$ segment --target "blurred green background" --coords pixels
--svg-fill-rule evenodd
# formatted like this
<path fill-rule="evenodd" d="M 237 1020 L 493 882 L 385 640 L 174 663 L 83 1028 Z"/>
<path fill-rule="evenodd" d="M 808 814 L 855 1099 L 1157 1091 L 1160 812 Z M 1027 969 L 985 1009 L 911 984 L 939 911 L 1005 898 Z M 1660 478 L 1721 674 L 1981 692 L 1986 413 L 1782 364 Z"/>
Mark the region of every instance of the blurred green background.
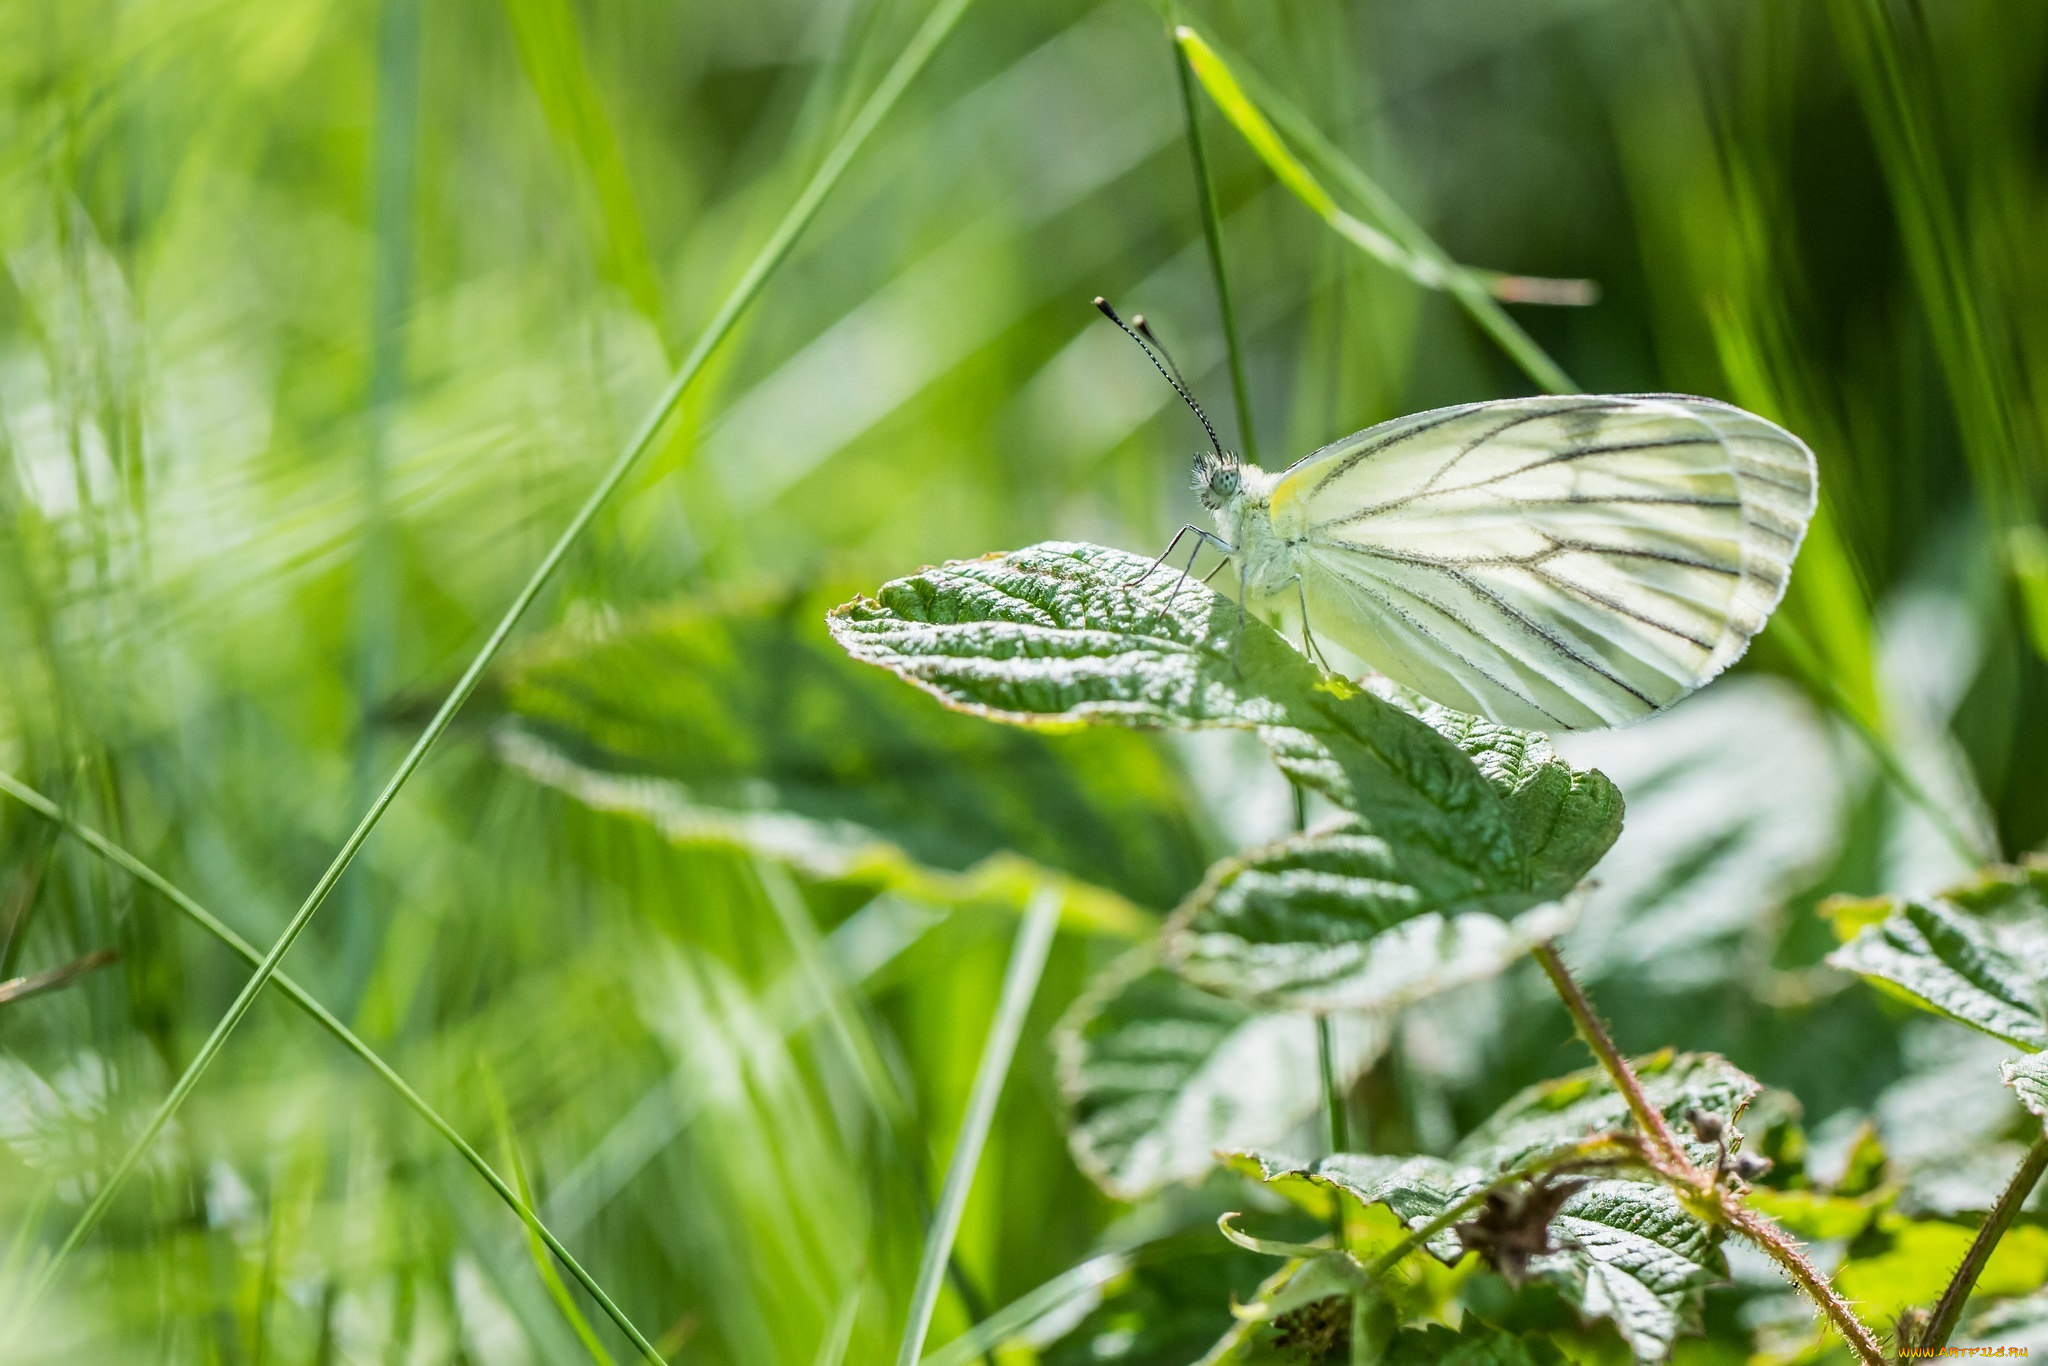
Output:
<path fill-rule="evenodd" d="M 1115 734 L 1041 737 L 959 718 L 829 646 L 823 609 L 918 565 L 1059 536 L 1152 551 L 1188 517 L 1193 421 L 1088 299 L 1146 313 L 1225 432 L 1275 467 L 1366 424 L 1434 405 L 1533 391 L 1532 379 L 1463 309 L 1329 231 L 1199 94 L 1252 413 L 1234 403 L 1166 15 L 1138 0 L 972 6 L 687 398 L 682 417 L 603 514 L 289 959 L 288 970 L 409 1078 L 500 1170 L 522 1169 L 554 1230 L 674 1361 L 809 1362 L 851 1302 L 850 1361 L 888 1360 L 1022 905 L 1044 885 L 1067 896 L 1063 927 L 976 1181 L 932 1345 L 1109 1245 L 1203 1246 L 1226 1187 L 1122 1206 L 1097 1192 L 1067 1154 L 1048 1032 L 1088 979 L 1173 906 L 1212 860 L 1292 822 L 1287 786 L 1245 747 Z M 0 0 L 0 766 L 154 865 L 260 946 L 273 938 L 924 11 L 916 2 Z M 1782 420 L 1817 450 L 1825 505 L 1784 610 L 1739 673 L 1665 719 L 1568 747 L 1623 783 L 1630 822 L 1568 946 L 1627 1048 L 1713 1048 L 1801 1101 L 1818 1172 L 1870 1121 L 1920 1210 L 1981 1211 L 2017 1154 L 2024 1120 L 1959 1029 L 1913 1022 L 1825 967 L 1824 894 L 1924 890 L 2048 838 L 2048 542 L 2039 529 L 2048 324 L 2048 10 L 2007 0 L 1377 0 L 1217 3 L 1181 15 L 1311 124 L 1460 263 L 1598 283 L 1590 307 L 1511 306 L 1531 338 L 1584 390 L 1702 392 Z M 503 1362 L 589 1359 L 503 1206 L 367 1069 L 272 993 L 261 1002 L 46 1303 L 10 1328 L 9 1361 Z M 0 802 L 0 980 L 117 948 L 118 963 L 0 1009 L 0 1286 L 17 1286 L 59 1238 L 247 976 L 244 963 L 24 805 Z M 1584 1063 L 1539 976 L 1521 969 L 1404 1014 L 1351 1096 L 1354 1121 L 1379 1151 L 1440 1151 L 1519 1086 Z M 1190 1362 L 1224 1325 L 1232 1263 L 1036 1327 L 1007 1359 Z M 1737 1360 L 1794 1320 L 1769 1272 L 1738 1262 L 1693 1352 Z M 581 1300 L 602 1349 L 630 1360 L 626 1340 Z"/>

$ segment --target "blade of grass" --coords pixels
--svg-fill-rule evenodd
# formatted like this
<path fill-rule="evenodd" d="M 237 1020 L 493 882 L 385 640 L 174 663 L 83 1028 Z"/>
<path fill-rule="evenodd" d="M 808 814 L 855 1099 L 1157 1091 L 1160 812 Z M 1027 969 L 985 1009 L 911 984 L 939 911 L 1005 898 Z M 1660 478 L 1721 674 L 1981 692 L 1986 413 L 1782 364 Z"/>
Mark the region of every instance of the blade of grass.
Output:
<path fill-rule="evenodd" d="M 2002 353 L 1994 344 L 1978 298 L 1985 292 L 1972 267 L 1973 256 L 1944 174 L 1926 106 L 1932 102 L 1899 43 L 1892 18 L 1881 0 L 1830 0 L 1827 10 L 1884 171 L 1916 289 L 1919 293 L 1983 508 L 1996 533 L 2030 520 L 2012 420 L 2017 410 Z"/>
<path fill-rule="evenodd" d="M 845 1296 L 821 1342 L 813 1366 L 843 1366 L 865 1283 L 857 1281 Z"/>
<path fill-rule="evenodd" d="M 504 0 L 504 8 L 516 40 L 522 66 L 551 130 L 574 159 L 588 219 L 604 244 L 602 254 L 606 271 L 660 336 L 664 330 L 658 278 L 617 137 L 590 75 L 574 12 L 566 0 Z"/>
<path fill-rule="evenodd" d="M 274 978 L 276 987 L 367 1065 L 472 1168 L 555 1255 L 616 1324 L 653 1363 L 664 1361 L 654 1348 L 522 1198 L 443 1117 L 382 1058 L 292 978 L 280 972 Z M 94 829 L 77 823 L 45 796 L 1 771 L 0 790 L 59 827 L 100 857 L 158 893 L 176 909 L 253 965 L 262 961 L 260 951 L 169 880 Z"/>
<path fill-rule="evenodd" d="M 1049 953 L 1059 919 L 1059 898 L 1049 891 L 1040 893 L 1027 911 L 1019 929 L 934 1216 L 928 1230 L 907 1321 L 897 1356 L 897 1366 L 917 1366 L 971 1185 L 1017 1045 Z"/>
<path fill-rule="evenodd" d="M 1536 281 L 1514 276 L 1484 275 L 1455 263 L 1362 171 L 1240 61 L 1229 60 L 1192 28 L 1181 26 L 1175 36 L 1191 68 L 1218 107 L 1284 185 L 1341 236 L 1377 260 L 1427 288 L 1449 292 L 1535 383 L 1552 393 L 1576 392 L 1579 386 L 1500 306 L 1489 286 L 1532 301 L 1544 298 L 1588 302 L 1590 297 L 1559 288 L 1584 282 Z M 1383 232 L 1346 211 L 1288 146 L 1287 137 L 1307 147 L 1326 168 L 1339 168 L 1343 185 L 1388 227 Z M 1287 128 L 1286 138 L 1275 128 L 1276 121 Z"/>
<path fill-rule="evenodd" d="M 823 161 L 709 323 L 649 413 L 526 582 L 447 697 L 237 997 L 80 1216 L 28 1293 L 31 1306 L 45 1294 L 74 1250 L 98 1222 L 155 1139 L 189 1095 L 384 814 L 480 682 L 484 672 L 570 550 L 673 415 L 686 389 L 787 255 L 862 146 L 965 11 L 971 0 L 940 0 Z"/>
<path fill-rule="evenodd" d="M 577 1307 L 556 1272 L 543 1243 L 529 1231 L 527 1242 L 533 1264 L 548 1293 L 588 1353 L 599 1366 L 616 1366 L 589 1323 Z M 517 1144 L 507 1104 L 491 1070 L 486 1066 L 481 1069 L 485 1093 L 504 1158 L 511 1172 L 518 1194 L 530 1207 L 533 1203 L 533 1194 Z"/>
<path fill-rule="evenodd" d="M 1169 0 L 1168 21 L 1178 83 L 1182 98 L 1186 138 L 1192 163 L 1205 243 L 1216 290 L 1243 453 L 1248 462 L 1256 464 L 1259 459 L 1244 362 L 1242 342 L 1233 305 L 1222 238 L 1221 216 L 1200 125 L 1199 111 L 1187 51 L 1178 38 L 1178 4 Z"/>
<path fill-rule="evenodd" d="M 922 1359 L 921 1366 L 963 1366 L 987 1354 L 1041 1318 L 1067 1304 L 1079 1296 L 1102 1288 L 1134 1265 L 1134 1255 L 1124 1250 L 1096 1255 L 1044 1283 L 995 1312 L 967 1332 Z"/>
<path fill-rule="evenodd" d="M 350 808 L 362 809 L 375 797 L 379 731 L 394 649 L 397 603 L 387 470 L 393 426 L 404 391 L 405 321 L 411 289 L 420 91 L 420 16 L 418 0 L 383 0 L 379 17 L 373 203 L 374 243 L 370 333 L 371 356 L 363 455 L 363 533 L 356 560 L 356 730 L 351 765 Z M 359 992 L 376 949 L 376 923 L 368 913 L 369 882 L 359 877 L 346 891 L 343 960 L 349 992 Z"/>
<path fill-rule="evenodd" d="M 581 1228 L 638 1173 L 689 1126 L 701 1107 L 701 1094 L 680 1088 L 674 1078 L 663 1078 L 632 1107 L 551 1192 L 546 1207 L 551 1224 L 571 1233 Z M 785 1038 L 813 1023 L 823 1011 L 823 1005 L 808 988 L 808 975 L 797 965 L 785 970 L 767 992 L 770 1019 Z M 894 941 L 884 956 L 861 964 L 856 974 L 833 965 L 827 971 L 852 986 L 883 970 L 943 917 L 920 921 Z M 874 915 L 873 903 L 835 931 L 832 939 L 839 940 L 860 917 Z"/>
<path fill-rule="evenodd" d="M 1847 440 L 1820 394 L 1825 391 L 1808 356 L 1797 343 L 1787 299 L 1800 297 L 1797 254 L 1776 250 L 1777 202 L 1704 74 L 1703 61 L 1688 63 L 1713 146 L 1719 186 L 1718 219 L 1700 231 L 1713 245 L 1711 265 L 1727 277 L 1708 299 L 1707 317 L 1715 354 L 1734 399 L 1744 407 L 1805 433 L 1819 453 L 1846 449 Z M 1964 832 L 1951 814 L 1912 773 L 1895 744 L 1878 673 L 1870 595 L 1841 529 L 1837 499 L 1824 479 L 1820 503 L 1800 551 L 1799 569 L 1765 639 L 1779 649 L 1811 690 L 1845 720 L 1899 792 L 1920 809 L 1960 857 L 1973 864 L 1993 860 L 1997 855 Z M 1685 28 L 1687 51 L 1697 57 L 1697 39 Z"/>

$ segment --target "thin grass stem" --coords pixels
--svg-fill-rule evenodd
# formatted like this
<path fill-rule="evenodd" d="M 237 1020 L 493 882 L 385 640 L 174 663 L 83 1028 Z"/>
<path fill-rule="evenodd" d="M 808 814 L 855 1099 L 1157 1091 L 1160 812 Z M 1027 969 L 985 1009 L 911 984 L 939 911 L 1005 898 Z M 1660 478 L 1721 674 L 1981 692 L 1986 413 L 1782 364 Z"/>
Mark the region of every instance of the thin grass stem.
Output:
<path fill-rule="evenodd" d="M 1333 1154 L 1349 1151 L 1349 1139 L 1344 1089 L 1339 1080 L 1334 1055 L 1333 1031 L 1329 1015 L 1318 1014 L 1315 1018 L 1317 1037 L 1317 1050 L 1327 1128 L 1326 1141 L 1328 1151 Z M 1339 1247 L 1345 1246 L 1345 1225 L 1343 1200 L 1338 1198 L 1333 1201 L 1331 1215 L 1332 1230 Z"/>
<path fill-rule="evenodd" d="M 1222 236 L 1221 215 L 1201 129 L 1193 75 L 1186 52 L 1176 36 L 1179 29 L 1178 4 L 1168 0 L 1169 38 L 1173 51 L 1207 254 L 1216 291 L 1235 406 L 1238 414 L 1242 451 L 1247 462 L 1259 463 L 1241 335 L 1237 323 Z"/>
<path fill-rule="evenodd" d="M 1096 1292 L 1129 1269 L 1136 1259 L 1129 1251 L 1115 1251 L 1098 1254 L 1060 1274 L 993 1313 L 965 1333 L 922 1359 L 921 1366 L 963 1366 L 989 1353 L 1039 1319 L 1086 1293 Z"/>
<path fill-rule="evenodd" d="M 1057 927 L 1061 902 L 1057 893 L 1042 890 L 1028 908 L 1018 932 L 962 1122 L 927 1235 L 896 1366 L 915 1366 L 921 1355 L 966 1200 L 1027 1015 L 1036 993 Z"/>
<path fill-rule="evenodd" d="M 1487 281 L 1505 278 L 1477 273 L 1455 261 L 1373 180 L 1241 59 L 1222 50 L 1191 28 L 1182 25 L 1175 34 L 1185 60 L 1214 99 L 1290 189 L 1346 239 L 1423 286 L 1448 291 L 1488 335 L 1540 386 L 1551 393 L 1577 393 L 1579 385 L 1502 309 Z M 1385 229 L 1384 233 L 1343 212 L 1286 147 L 1288 141 L 1305 148 Z"/>
<path fill-rule="evenodd" d="M 276 987 L 374 1071 L 429 1127 L 446 1140 L 562 1263 L 605 1312 L 652 1363 L 663 1363 L 662 1357 L 525 1201 L 482 1157 L 401 1075 L 290 976 L 280 973 L 273 978 Z M 260 951 L 169 880 L 94 829 L 78 823 L 40 793 L 0 771 L 0 790 L 66 831 L 93 852 L 164 897 L 172 906 L 253 965 L 262 961 Z M 41 1276 L 49 1275 L 46 1263 Z"/>
<path fill-rule="evenodd" d="M 712 318 L 649 413 L 525 583 L 447 697 L 226 1012 L 79 1217 L 28 1294 L 31 1305 L 42 1297 L 85 1236 L 95 1227 L 151 1145 L 190 1094 L 390 806 L 472 693 L 511 633 L 596 516 L 673 417 L 686 390 L 788 254 L 862 146 L 966 10 L 972 0 L 940 0 L 823 161 Z"/>

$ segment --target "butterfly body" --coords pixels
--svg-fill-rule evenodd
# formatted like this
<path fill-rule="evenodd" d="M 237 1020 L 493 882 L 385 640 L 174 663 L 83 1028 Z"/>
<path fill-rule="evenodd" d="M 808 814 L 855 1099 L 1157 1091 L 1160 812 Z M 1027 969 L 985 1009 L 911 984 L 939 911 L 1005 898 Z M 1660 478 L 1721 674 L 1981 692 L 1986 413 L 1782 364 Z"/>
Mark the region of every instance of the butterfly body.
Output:
<path fill-rule="evenodd" d="M 1297 505 L 1274 516 L 1271 495 L 1281 476 L 1248 464 L 1239 466 L 1240 488 L 1213 510 L 1219 534 L 1236 548 L 1235 555 L 1244 572 L 1247 593 L 1259 599 L 1290 591 L 1300 573 L 1307 532 L 1306 510 Z"/>
<path fill-rule="evenodd" d="M 1315 628 L 1394 679 L 1450 707 L 1520 726 L 1558 731 L 1624 724 L 1675 703 L 1737 659 L 1778 602 L 1815 502 L 1812 452 L 1783 428 L 1722 402 L 1676 395 L 1572 395 L 1477 403 L 1404 417 L 1335 442 L 1275 474 L 1218 453 L 1197 458 L 1196 488 L 1234 554 L 1248 598 L 1300 597 Z"/>

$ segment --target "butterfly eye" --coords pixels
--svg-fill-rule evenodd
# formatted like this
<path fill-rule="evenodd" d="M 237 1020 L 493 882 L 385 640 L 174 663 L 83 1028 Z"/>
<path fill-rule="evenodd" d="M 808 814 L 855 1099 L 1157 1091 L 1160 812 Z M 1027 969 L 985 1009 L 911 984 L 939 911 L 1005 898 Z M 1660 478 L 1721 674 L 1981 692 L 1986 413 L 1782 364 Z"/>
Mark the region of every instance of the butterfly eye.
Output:
<path fill-rule="evenodd" d="M 1218 510 L 1242 489 L 1241 465 L 1234 456 L 1203 452 L 1194 457 L 1193 486 L 1204 506 L 1212 511 Z"/>

